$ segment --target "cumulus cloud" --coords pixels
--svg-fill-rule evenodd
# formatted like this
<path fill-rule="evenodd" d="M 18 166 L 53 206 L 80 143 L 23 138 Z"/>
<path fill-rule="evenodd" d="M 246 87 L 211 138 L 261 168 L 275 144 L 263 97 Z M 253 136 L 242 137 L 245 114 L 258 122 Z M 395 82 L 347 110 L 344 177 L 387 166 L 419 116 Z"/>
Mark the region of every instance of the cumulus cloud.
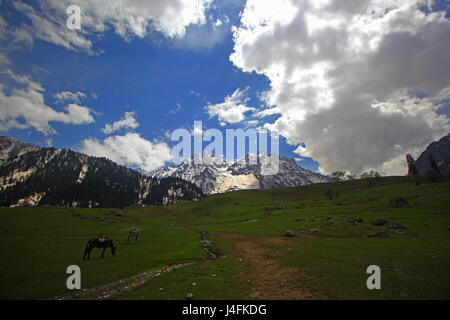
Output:
<path fill-rule="evenodd" d="M 229 36 L 231 32 L 229 24 L 230 23 L 229 19 L 226 15 L 221 19 L 216 20 L 211 14 L 204 24 L 198 24 L 190 26 L 187 30 L 183 38 L 178 37 L 173 39 L 172 43 L 176 48 L 191 49 L 197 49 L 201 50 L 213 48 L 215 45 L 223 41 L 227 37 Z"/>
<path fill-rule="evenodd" d="M 74 0 L 38 0 L 40 11 L 36 11 L 34 7 L 20 1 L 14 1 L 15 8 L 25 14 L 30 20 L 35 37 L 64 47 L 70 50 L 86 52 L 90 54 L 99 53 L 94 50 L 92 41 L 87 37 L 91 35 L 104 33 L 111 25 L 116 33 L 128 41 L 135 37 L 143 38 L 154 29 L 169 38 L 181 38 L 185 35 L 187 26 L 204 24 L 206 20 L 205 12 L 213 0 L 98 0 L 94 1 Z M 67 15 L 66 10 L 71 5 L 78 5 L 81 9 L 81 30 L 69 30 L 66 26 Z"/>
<path fill-rule="evenodd" d="M 216 104 L 208 104 L 205 108 L 207 113 L 209 114 L 210 118 L 217 117 L 221 124 L 222 125 L 238 123 L 245 119 L 245 113 L 250 111 L 254 111 L 257 109 L 247 106 L 246 103 L 250 100 L 247 96 L 247 92 L 249 88 L 243 89 L 245 90 L 236 89 L 232 95 L 226 96 L 224 102 Z"/>
<path fill-rule="evenodd" d="M 110 134 L 124 128 L 129 129 L 135 129 L 140 126 L 139 125 L 135 118 L 135 112 L 134 111 L 130 112 L 125 112 L 125 114 L 123 118 L 111 124 L 106 124 L 104 128 L 103 127 L 102 132 L 106 134 Z"/>
<path fill-rule="evenodd" d="M 312 1 L 290 0 L 248 0 L 241 14 L 241 24 L 233 28 L 234 50 L 230 57 L 233 64 L 245 72 L 255 72 L 266 76 L 270 81 L 270 89 L 262 94 L 261 98 L 267 107 L 255 115 L 262 118 L 268 115 L 279 114 L 279 118 L 273 123 L 265 123 L 266 128 L 275 129 L 293 145 L 305 143 L 307 148 L 296 149 L 299 155 L 312 157 L 320 163 L 320 171 L 328 173 L 334 170 L 346 170 L 356 173 L 372 168 L 387 174 L 403 174 L 407 171 L 405 161 L 399 161 L 408 152 L 420 152 L 427 144 L 449 132 L 448 116 L 438 114 L 439 107 L 449 98 L 450 78 L 450 61 L 447 56 L 450 49 L 450 22 L 442 11 L 432 11 L 433 1 L 410 0 Z"/>
<path fill-rule="evenodd" d="M 6 94 L 3 84 L 0 84 L 0 131 L 6 131 L 12 128 L 24 129 L 33 128 L 45 135 L 55 134 L 56 130 L 50 125 L 50 122 L 59 122 L 78 125 L 91 123 L 95 121 L 92 115 L 93 110 L 87 107 L 78 105 L 73 103 L 63 107 L 63 111 L 57 111 L 45 103 L 43 94 L 44 89 L 40 83 L 34 81 L 27 76 L 23 76 L 17 75 L 8 69 L 5 73 L 13 79 L 18 84 L 18 88 L 13 89 L 10 93 Z"/>
<path fill-rule="evenodd" d="M 170 148 L 166 143 L 160 142 L 152 142 L 143 138 L 137 133 L 128 133 L 124 135 L 117 135 L 108 137 L 102 141 L 95 138 L 90 138 L 82 141 L 80 151 L 91 156 L 105 157 L 115 162 L 120 164 L 139 168 L 145 171 L 150 172 L 164 166 L 166 162 L 170 161 L 172 157 Z"/>
<path fill-rule="evenodd" d="M 60 103 L 69 101 L 73 102 L 80 103 L 80 99 L 86 98 L 86 95 L 82 92 L 78 91 L 74 93 L 75 92 L 66 91 L 62 91 L 64 92 L 61 92 L 54 94 L 54 99 L 55 97 L 56 101 Z"/>

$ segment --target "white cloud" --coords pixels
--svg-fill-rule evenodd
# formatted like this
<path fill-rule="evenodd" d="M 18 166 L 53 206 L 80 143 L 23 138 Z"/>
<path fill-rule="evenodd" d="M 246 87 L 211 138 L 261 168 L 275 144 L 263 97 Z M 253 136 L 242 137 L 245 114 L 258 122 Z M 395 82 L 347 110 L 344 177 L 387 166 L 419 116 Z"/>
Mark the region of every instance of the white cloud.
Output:
<path fill-rule="evenodd" d="M 86 38 L 87 32 L 85 31 L 76 32 L 67 28 L 66 23 L 67 16 L 65 13 L 66 6 L 63 11 L 56 10 L 46 1 L 40 1 L 40 3 L 44 12 L 41 13 L 36 11 L 32 6 L 20 1 L 15 1 L 14 4 L 15 8 L 25 14 L 31 20 L 31 30 L 28 25 L 23 25 L 22 29 L 22 33 L 26 32 L 31 33 L 33 37 L 61 46 L 69 50 L 86 52 L 90 54 L 97 54 L 92 48 L 92 42 Z"/>
<path fill-rule="evenodd" d="M 74 93 L 75 92 L 66 91 L 62 91 L 64 92 L 60 92 L 53 95 L 56 100 L 61 103 L 64 102 L 70 101 L 71 102 L 81 103 L 80 100 L 87 97 L 83 92 L 78 91 Z"/>
<path fill-rule="evenodd" d="M 118 135 L 108 137 L 102 141 L 92 138 L 86 139 L 82 141 L 80 151 L 91 156 L 105 157 L 119 164 L 130 166 L 137 167 L 148 172 L 155 170 L 165 165 L 165 163 L 171 160 L 171 150 L 167 144 L 162 142 L 152 142 L 143 138 L 137 133 L 128 133 L 122 136 Z"/>
<path fill-rule="evenodd" d="M 111 124 L 106 124 L 104 129 L 103 127 L 102 132 L 106 134 L 110 134 L 115 132 L 123 128 L 130 129 L 135 129 L 140 126 L 139 125 L 135 118 L 135 113 L 134 111 L 132 112 L 125 112 L 125 114 L 123 118 Z"/>
<path fill-rule="evenodd" d="M 70 124 L 87 124 L 95 122 L 92 115 L 93 111 L 87 107 L 74 104 L 70 104 L 64 107 L 62 112 L 56 111 L 45 103 L 43 94 L 44 90 L 41 84 L 36 82 L 25 76 L 20 76 L 15 74 L 10 70 L 4 72 L 11 77 L 15 82 L 22 86 L 21 88 L 15 88 L 8 94 L 5 93 L 3 84 L 0 84 L 0 131 L 6 131 L 12 128 L 24 129 L 33 128 L 45 135 L 54 134 L 56 133 L 55 129 L 51 127 L 50 122 L 60 122 Z"/>
<path fill-rule="evenodd" d="M 10 62 L 9 58 L 8 57 L 5 53 L 0 52 L 0 66 L 8 65 Z"/>
<path fill-rule="evenodd" d="M 75 0 L 38 0 L 41 11 L 37 12 L 33 7 L 20 1 L 14 3 L 16 9 L 24 13 L 31 21 L 35 37 L 64 47 L 70 50 L 86 52 L 90 54 L 99 53 L 92 49 L 93 43 L 87 38 L 91 35 L 104 33 L 111 25 L 116 33 L 128 41 L 135 37 L 143 38 L 153 30 L 159 31 L 169 38 L 181 38 L 185 35 L 187 27 L 193 25 L 202 25 L 206 22 L 205 12 L 213 0 L 100 0 L 93 1 Z M 81 30 L 69 30 L 66 26 L 67 15 L 65 10 L 71 5 L 78 5 L 81 9 Z"/>
<path fill-rule="evenodd" d="M 294 0 L 290 1 L 248 0 L 241 15 L 241 25 L 233 28 L 234 38 L 234 52 L 229 56 L 234 65 L 246 72 L 256 72 L 264 75 L 270 80 L 271 88 L 260 96 L 267 108 L 255 114 L 259 118 L 279 113 L 280 117 L 273 123 L 266 123 L 265 127 L 275 129 L 293 145 L 305 142 L 307 150 L 297 150 L 303 155 L 307 154 L 320 162 L 320 170 L 328 173 L 334 170 L 346 170 L 358 173 L 372 167 L 387 174 L 406 174 L 406 162 L 398 160 L 406 153 L 424 149 L 428 143 L 448 133 L 449 129 L 448 117 L 437 114 L 437 107 L 448 95 L 450 88 L 450 41 L 450 23 L 443 12 L 424 13 L 418 6 L 434 2 L 415 0 L 306 1 Z M 419 99 L 413 92 L 423 93 Z M 375 13 L 371 12 L 370 8 L 376 8 Z"/>
<path fill-rule="evenodd" d="M 169 111 L 169 114 L 174 114 L 178 113 L 181 109 L 182 107 L 180 103 L 177 103 L 175 108 Z"/>
<path fill-rule="evenodd" d="M 245 90 L 236 89 L 233 94 L 225 97 L 225 101 L 221 103 L 217 104 L 209 104 L 205 107 L 206 111 L 209 115 L 211 119 L 212 118 L 217 116 L 219 121 L 223 127 L 227 123 L 239 123 L 245 119 L 245 113 L 250 111 L 254 111 L 257 109 L 247 106 L 246 103 L 250 100 L 247 96 L 247 92 L 249 88 L 243 89 Z"/>
<path fill-rule="evenodd" d="M 184 37 L 180 38 L 180 37 L 173 39 L 172 44 L 177 48 L 200 50 L 209 49 L 213 48 L 217 44 L 223 41 L 226 37 L 230 36 L 231 32 L 229 25 L 229 20 L 227 16 L 223 16 L 223 20 L 219 19 L 216 20 L 211 14 L 204 24 L 198 24 L 190 26 L 185 33 Z"/>

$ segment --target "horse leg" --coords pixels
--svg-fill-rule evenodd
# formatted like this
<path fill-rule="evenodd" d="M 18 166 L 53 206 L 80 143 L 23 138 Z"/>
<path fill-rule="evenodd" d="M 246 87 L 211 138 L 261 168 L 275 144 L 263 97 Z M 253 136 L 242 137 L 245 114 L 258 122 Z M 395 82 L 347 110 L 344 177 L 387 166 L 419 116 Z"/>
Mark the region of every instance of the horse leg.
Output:
<path fill-rule="evenodd" d="M 83 257 L 83 261 L 86 260 L 87 251 L 87 247 L 86 246 Z"/>
<path fill-rule="evenodd" d="M 88 247 L 90 248 L 87 248 L 87 260 L 90 260 L 90 253 L 92 249 L 93 248 Z"/>
<path fill-rule="evenodd" d="M 85 248 L 83 259 L 84 261 L 86 257 L 86 255 L 88 255 L 88 261 L 89 259 L 89 255 L 90 249 L 89 242 L 88 242 Z"/>
<path fill-rule="evenodd" d="M 101 255 L 102 260 L 104 258 L 104 254 L 106 249 L 106 247 L 104 247 Z"/>

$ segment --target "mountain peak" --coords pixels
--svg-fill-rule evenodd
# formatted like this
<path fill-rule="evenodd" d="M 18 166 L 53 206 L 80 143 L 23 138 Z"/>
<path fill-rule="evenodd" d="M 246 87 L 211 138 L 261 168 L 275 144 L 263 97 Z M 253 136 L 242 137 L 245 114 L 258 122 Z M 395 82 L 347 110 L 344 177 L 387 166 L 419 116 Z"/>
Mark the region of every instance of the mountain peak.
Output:
<path fill-rule="evenodd" d="M 292 187 L 314 183 L 329 182 L 330 178 L 303 168 L 296 164 L 294 159 L 285 157 L 280 155 L 273 155 L 262 152 L 256 154 L 252 153 L 247 154 L 238 160 L 233 162 L 226 161 L 222 156 L 207 154 L 193 154 L 189 159 L 178 166 L 172 166 L 155 171 L 151 176 L 159 178 L 175 177 L 192 182 L 206 194 L 211 194 L 220 193 L 237 190 L 254 189 L 269 189 L 285 187 Z M 262 174 L 262 169 L 267 168 L 273 159 L 278 160 L 278 171 L 272 175 L 266 175 Z"/>
<path fill-rule="evenodd" d="M 70 150 L 50 148 L 42 148 L 28 144 L 14 138 L 0 137 L 0 206 L 44 205 L 43 204 L 62 206 L 85 207 L 125 207 L 136 203 L 160 205 L 172 204 L 180 200 L 191 200 L 200 199 L 203 195 L 200 189 L 189 182 L 174 178 L 162 179 L 155 179 L 144 175 L 136 171 L 117 164 L 105 158 L 92 157 Z"/>

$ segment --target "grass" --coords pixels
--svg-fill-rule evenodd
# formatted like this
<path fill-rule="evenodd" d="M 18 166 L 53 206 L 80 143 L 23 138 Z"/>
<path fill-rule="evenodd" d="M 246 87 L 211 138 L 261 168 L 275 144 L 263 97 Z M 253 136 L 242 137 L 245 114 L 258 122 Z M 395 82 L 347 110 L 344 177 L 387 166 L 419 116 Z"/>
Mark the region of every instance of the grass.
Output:
<path fill-rule="evenodd" d="M 145 216 L 147 211 L 151 212 L 151 208 L 137 213 L 133 210 L 123 212 L 123 218 L 109 217 L 111 210 L 81 209 L 75 210 L 87 216 L 104 217 L 105 222 L 78 218 L 72 215 L 74 209 L 40 208 L 0 209 L 1 228 L 0 239 L 0 253 L 2 260 L 0 267 L 0 298 L 21 299 L 51 298 L 71 293 L 65 287 L 67 266 L 74 264 L 79 265 L 82 271 L 82 288 L 88 288 L 97 286 L 154 268 L 162 267 L 168 264 L 197 260 L 204 256 L 199 244 L 200 237 L 196 232 L 177 226 L 172 226 L 166 219 L 150 218 Z M 98 234 L 107 234 L 114 240 L 117 247 L 117 257 L 112 257 L 110 249 L 106 251 L 104 260 L 100 259 L 101 249 L 93 249 L 90 261 L 81 261 L 87 240 Z M 141 238 L 137 244 L 125 244 L 127 229 L 132 226 L 142 227 Z"/>
<path fill-rule="evenodd" d="M 247 265 L 233 257 L 233 244 L 213 235 L 215 231 L 277 237 L 282 237 L 286 230 L 292 230 L 297 236 L 289 240 L 289 245 L 266 245 L 284 254 L 274 256 L 282 266 L 299 267 L 309 276 L 300 284 L 331 299 L 450 299 L 450 219 L 450 182 L 413 184 L 407 177 L 389 177 L 376 180 L 362 180 L 330 184 L 320 184 L 296 188 L 255 191 L 242 191 L 210 196 L 199 202 L 183 202 L 165 208 L 136 206 L 124 209 L 10 208 L 0 209 L 0 253 L 2 260 L 0 267 L 0 299 L 32 299 L 47 298 L 67 294 L 65 269 L 71 264 L 79 264 L 82 270 L 82 286 L 86 288 L 97 286 L 154 268 L 170 264 L 193 261 L 192 265 L 152 280 L 137 289 L 117 298 L 122 299 L 184 299 L 187 293 L 192 292 L 196 299 L 247 299 L 250 288 L 246 281 Z M 100 248 L 93 252 L 89 262 L 80 262 L 86 241 L 98 233 L 108 234 L 118 244 L 117 257 L 112 257 L 108 250 L 103 260 L 99 260 Z M 207 231 L 213 234 L 212 239 L 226 257 L 213 261 L 205 260 L 200 244 L 200 231 Z M 366 286 L 366 268 L 370 265 L 379 265 L 382 273 L 382 290 L 368 290 Z M 382 218 L 407 225 L 408 229 L 396 230 L 370 225 L 374 218 Z M 136 245 L 124 244 L 127 228 L 133 226 L 142 228 L 141 237 Z M 402 197 L 408 201 L 408 206 L 393 207 L 389 200 L 395 197 Z M 388 238 L 367 238 L 369 234 L 381 231 L 387 232 Z M 331 200 L 325 195 L 328 188 L 338 195 Z M 364 222 L 357 224 L 349 223 L 348 218 L 362 218 Z M 80 213 L 84 218 L 76 217 L 72 213 Z"/>

